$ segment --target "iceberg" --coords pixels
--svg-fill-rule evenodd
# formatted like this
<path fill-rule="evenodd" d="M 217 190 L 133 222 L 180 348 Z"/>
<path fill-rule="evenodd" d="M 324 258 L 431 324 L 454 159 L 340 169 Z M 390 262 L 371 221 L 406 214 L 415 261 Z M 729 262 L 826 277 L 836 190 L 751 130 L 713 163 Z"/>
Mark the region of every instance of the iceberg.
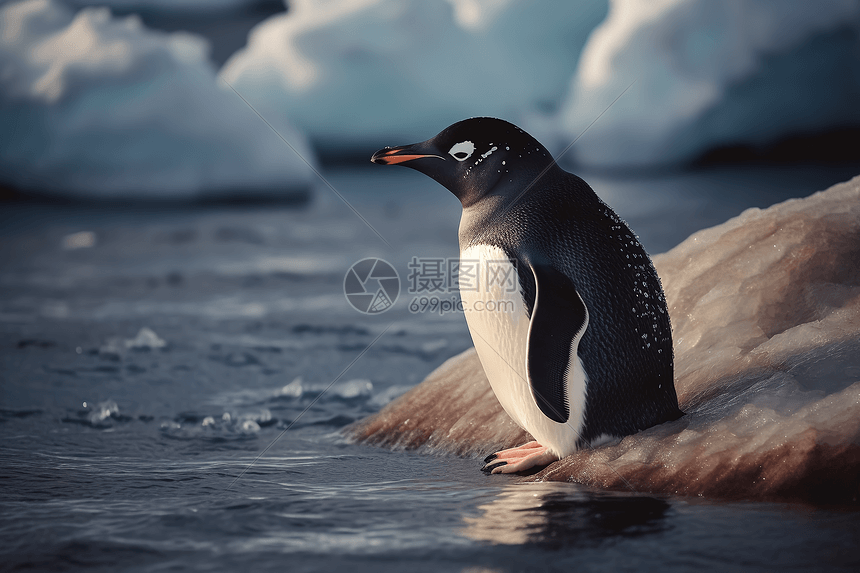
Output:
<path fill-rule="evenodd" d="M 313 155 L 303 136 L 286 121 L 282 113 L 265 116 L 277 135 L 217 75 L 207 59 L 207 42 L 187 33 L 166 34 L 145 29 L 137 16 L 113 18 L 107 8 L 84 8 L 75 14 L 55 0 L 26 0 L 0 6 L 0 183 L 22 192 L 91 199 L 187 199 L 253 195 L 284 199 L 305 199 L 313 179 Z"/>
<path fill-rule="evenodd" d="M 266 115 L 285 111 L 322 150 L 371 149 L 391 140 L 414 140 L 418 134 L 436 133 L 440 127 L 470 116 L 494 115 L 515 121 L 529 114 L 555 109 L 567 89 L 567 83 L 589 33 L 606 15 L 606 0 L 544 0 L 526 3 L 501 0 L 452 0 L 443 3 L 417 0 L 295 0 L 287 13 L 274 15 L 253 29 L 246 47 L 227 61 L 220 74 Z"/>
<path fill-rule="evenodd" d="M 805 135 L 860 125 L 860 6 L 851 0 L 825 0 L 820 2 L 743 0 L 728 3 L 720 0 L 612 0 L 606 20 L 594 30 L 584 49 L 564 104 L 551 122 L 560 148 L 588 129 L 569 157 L 577 163 L 601 168 L 654 167 L 690 161 L 712 148 L 741 145 L 753 148 L 776 143 L 783 137 Z"/>
<path fill-rule="evenodd" d="M 697 232 L 670 251 L 653 259 L 663 283 L 673 327 L 676 390 L 685 416 L 591 450 L 580 451 L 522 479 L 568 481 L 603 488 L 731 499 L 758 499 L 853 503 L 860 491 L 860 213 L 860 176 L 803 199 L 793 199 L 766 209 L 750 209 L 723 224 Z M 478 457 L 531 440 L 503 411 L 490 388 L 473 348 L 439 366 L 426 380 L 373 415 L 347 428 L 352 440 L 391 448 L 414 449 Z"/>

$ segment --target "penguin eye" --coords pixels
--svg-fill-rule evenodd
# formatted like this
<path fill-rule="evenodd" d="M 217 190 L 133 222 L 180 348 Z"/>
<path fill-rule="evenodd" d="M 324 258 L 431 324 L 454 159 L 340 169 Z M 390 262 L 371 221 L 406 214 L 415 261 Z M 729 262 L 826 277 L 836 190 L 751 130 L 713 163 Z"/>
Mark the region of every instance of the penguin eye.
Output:
<path fill-rule="evenodd" d="M 475 152 L 475 145 L 470 141 L 463 141 L 452 146 L 448 153 L 457 160 L 462 162 L 469 158 Z"/>

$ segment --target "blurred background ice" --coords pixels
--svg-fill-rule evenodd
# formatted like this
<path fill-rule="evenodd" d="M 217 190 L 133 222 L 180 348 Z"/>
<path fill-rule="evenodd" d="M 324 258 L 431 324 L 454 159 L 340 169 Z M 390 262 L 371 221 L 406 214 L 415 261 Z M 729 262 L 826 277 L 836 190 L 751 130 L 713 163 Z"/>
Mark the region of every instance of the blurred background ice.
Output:
<path fill-rule="evenodd" d="M 470 116 L 485 115 L 503 117 L 520 124 L 531 113 L 552 113 L 564 96 L 579 55 L 592 29 L 600 23 L 607 10 L 602 0 L 519 2 L 479 1 L 430 2 L 417 0 L 292 2 L 288 13 L 270 18 L 252 31 L 248 45 L 227 62 L 220 75 L 270 113 L 282 108 L 325 154 L 339 154 L 376 146 L 387 141 L 425 139 L 451 123 Z"/>
<path fill-rule="evenodd" d="M 180 198 L 232 195 L 289 195 L 313 184 L 309 164 L 363 160 L 379 146 L 425 139 L 456 120 L 475 115 L 500 116 L 522 125 L 558 153 L 588 129 L 562 161 L 568 166 L 617 170 L 685 167 L 703 160 L 857 161 L 860 116 L 860 4 L 852 0 L 739 0 L 731 3 L 714 0 L 544 0 L 528 2 L 509 0 L 295 0 L 285 3 L 268 0 L 26 0 L 0 3 L 0 183 L 13 193 L 91 197 Z"/>
<path fill-rule="evenodd" d="M 299 156 L 282 153 L 282 142 L 227 87 L 219 83 L 207 57 L 208 43 L 198 36 L 180 32 L 170 34 L 147 29 L 136 15 L 115 17 L 104 7 L 85 8 L 76 13 L 61 3 L 49 0 L 5 4 L 0 13 L 0 64 L 2 71 L 0 162 L 3 183 L 23 192 L 71 195 L 90 198 L 143 197 L 161 199 L 227 195 L 232 193 L 269 194 L 308 186 L 311 172 Z M 312 158 L 303 138 L 279 115 L 269 121 L 306 157 Z"/>
<path fill-rule="evenodd" d="M 561 142 L 584 129 L 634 80 L 629 92 L 587 134 L 574 152 L 580 162 L 608 167 L 664 165 L 690 161 L 716 149 L 734 146 L 765 148 L 788 138 L 803 138 L 860 124 L 860 108 L 856 105 L 860 91 L 860 4 L 851 0 L 826 0 L 812 3 L 801 0 L 743 0 L 728 2 L 716 0 L 614 0 L 606 20 L 592 32 L 557 117 Z M 824 153 L 838 154 L 844 151 L 830 149 Z"/>

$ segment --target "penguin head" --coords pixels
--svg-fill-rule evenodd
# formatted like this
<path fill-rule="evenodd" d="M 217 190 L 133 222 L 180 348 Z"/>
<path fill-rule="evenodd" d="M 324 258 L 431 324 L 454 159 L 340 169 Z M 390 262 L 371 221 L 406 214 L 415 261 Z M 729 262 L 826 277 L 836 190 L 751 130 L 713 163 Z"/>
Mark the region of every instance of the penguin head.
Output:
<path fill-rule="evenodd" d="M 552 155 L 536 140 L 524 131 L 509 122 L 494 118 L 482 117 L 468 119 L 452 124 L 430 140 L 410 145 L 384 148 L 373 155 L 371 161 L 378 164 L 393 164 L 406 166 L 426 174 L 450 190 L 466 208 L 495 193 L 515 193 L 521 190 L 547 166 L 553 163 Z M 506 181 L 513 185 L 499 185 Z"/>

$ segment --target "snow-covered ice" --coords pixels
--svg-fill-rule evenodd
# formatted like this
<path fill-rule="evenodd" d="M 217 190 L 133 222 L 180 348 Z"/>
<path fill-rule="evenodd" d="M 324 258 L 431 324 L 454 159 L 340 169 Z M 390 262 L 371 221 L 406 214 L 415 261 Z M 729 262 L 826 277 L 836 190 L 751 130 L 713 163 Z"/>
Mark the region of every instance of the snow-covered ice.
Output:
<path fill-rule="evenodd" d="M 249 194 L 275 196 L 306 192 L 313 179 L 312 170 L 219 79 L 207 58 L 208 45 L 202 38 L 184 33 L 167 34 L 146 29 L 136 16 L 113 18 L 107 8 L 85 8 L 76 13 L 54 0 L 28 0 L 0 5 L 0 182 L 23 191 L 90 198 L 180 199 Z M 265 118 L 307 161 L 314 157 L 303 136 L 288 123 L 283 113 L 271 113 Z"/>
<path fill-rule="evenodd" d="M 218 75 L 207 60 L 208 43 L 196 35 L 148 30 L 135 15 L 116 19 L 105 8 L 87 7 L 76 13 L 56 0 L 30 0 L 0 4 L 0 184 L 20 190 L 83 197 L 183 198 L 240 193 L 269 194 L 309 187 L 312 172 L 223 81 L 241 93 L 303 157 L 314 162 L 306 137 L 325 152 L 359 154 L 387 145 L 419 140 L 464 117 L 487 114 L 514 120 L 558 152 L 591 125 L 566 157 L 592 167 L 661 166 L 687 161 L 716 146 L 769 144 L 788 136 L 860 124 L 860 4 L 854 1 L 676 0 L 542 0 L 526 3 L 507 0 L 341 0 L 289 2 L 290 11 L 274 15 L 253 29 L 247 47 L 234 54 Z M 254 0 L 107 0 L 107 4 L 121 10 L 213 11 L 254 6 Z M 629 86 L 629 90 L 605 113 L 606 108 Z M 76 7 L 94 2 L 75 0 Z"/>
<path fill-rule="evenodd" d="M 714 146 L 771 144 L 783 137 L 860 124 L 860 28 L 860 6 L 852 0 L 803 1 L 722 0 L 613 0 L 605 20 L 607 2 L 597 1 L 519 3 L 500 1 L 452 0 L 447 3 L 383 0 L 333 0 L 323 3 L 300 0 L 290 4 L 290 12 L 271 17 L 252 31 L 248 46 L 227 62 L 221 73 L 264 110 L 285 110 L 317 145 L 330 149 L 353 149 L 416 139 L 466 117 L 480 115 L 500 116 L 520 124 L 559 151 L 599 118 L 569 155 L 581 163 L 601 167 L 652 167 L 688 161 Z M 603 115 L 604 110 L 629 86 L 629 90 Z"/>
<path fill-rule="evenodd" d="M 251 32 L 248 46 L 227 62 L 221 74 L 263 111 L 282 110 L 316 143 L 328 148 L 373 148 L 400 138 L 406 141 L 438 132 L 442 127 L 469 116 L 494 115 L 516 121 L 530 113 L 552 109 L 560 101 L 587 35 L 606 14 L 606 0 L 543 0 L 525 3 L 500 0 L 452 0 L 443 3 L 418 0 L 332 0 L 325 2 L 295 0 L 286 14 L 274 15 Z"/>
<path fill-rule="evenodd" d="M 561 112 L 552 122 L 562 146 L 570 142 L 604 111 L 626 88 L 631 87 L 589 130 L 571 152 L 578 162 L 601 167 L 635 167 L 663 165 L 689 160 L 712 147 L 737 144 L 760 145 L 776 142 L 781 137 L 860 124 L 860 4 L 852 0 L 736 0 L 611 0 L 608 18 L 594 31 L 584 49 Z"/>

